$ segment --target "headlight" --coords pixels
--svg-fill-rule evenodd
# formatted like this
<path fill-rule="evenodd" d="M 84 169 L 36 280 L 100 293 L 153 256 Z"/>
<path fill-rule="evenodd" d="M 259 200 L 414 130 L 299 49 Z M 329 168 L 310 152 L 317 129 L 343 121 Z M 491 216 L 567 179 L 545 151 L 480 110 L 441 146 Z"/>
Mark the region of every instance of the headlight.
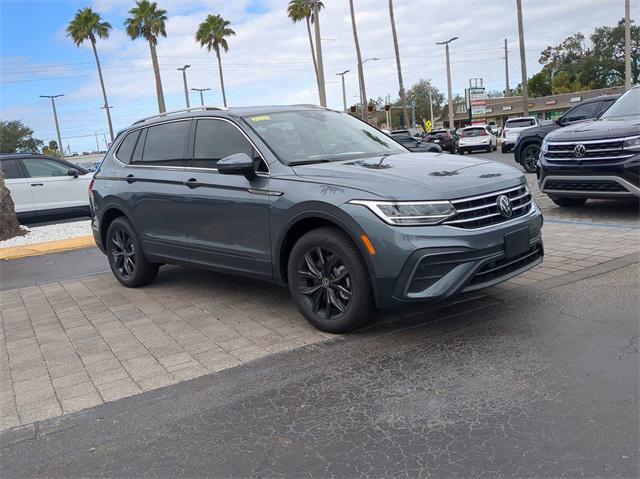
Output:
<path fill-rule="evenodd" d="M 365 200 L 353 200 L 349 203 L 362 205 L 367 207 L 376 215 L 389 224 L 396 225 L 432 225 L 437 224 L 456 214 L 456 210 L 450 202 L 446 201 L 401 202 L 392 202 Z"/>
<path fill-rule="evenodd" d="M 542 153 L 546 153 L 548 150 L 548 139 L 546 136 L 543 140 L 541 147 L 541 151 Z"/>
<path fill-rule="evenodd" d="M 635 136 L 637 137 L 629 137 L 624 139 L 623 145 L 623 149 L 626 150 L 636 151 L 640 151 L 640 136 Z"/>

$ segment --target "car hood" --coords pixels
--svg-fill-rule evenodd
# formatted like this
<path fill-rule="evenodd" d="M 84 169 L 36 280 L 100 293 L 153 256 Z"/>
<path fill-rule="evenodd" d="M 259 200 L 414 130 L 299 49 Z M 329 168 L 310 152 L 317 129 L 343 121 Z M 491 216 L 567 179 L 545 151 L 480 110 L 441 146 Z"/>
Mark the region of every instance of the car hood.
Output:
<path fill-rule="evenodd" d="M 640 134 L 640 116 L 627 119 L 603 119 L 590 122 L 579 123 L 562 128 L 550 133 L 548 137 L 549 141 L 581 141 L 605 139 L 617 138 L 636 135 Z"/>
<path fill-rule="evenodd" d="M 481 194 L 515 186 L 525 181 L 522 173 L 507 165 L 491 161 L 438 153 L 407 153 L 396 155 L 293 166 L 295 174 L 309 181 L 321 182 L 337 186 L 362 190 L 390 200 L 428 200 L 451 199 Z"/>

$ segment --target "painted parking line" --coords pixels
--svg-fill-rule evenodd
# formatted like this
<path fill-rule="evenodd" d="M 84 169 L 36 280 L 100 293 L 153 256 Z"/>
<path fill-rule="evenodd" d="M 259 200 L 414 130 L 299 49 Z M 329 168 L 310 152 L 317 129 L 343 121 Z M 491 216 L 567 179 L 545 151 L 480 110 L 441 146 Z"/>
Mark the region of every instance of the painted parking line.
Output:
<path fill-rule="evenodd" d="M 9 260 L 54 253 L 96 246 L 93 236 L 89 235 L 62 240 L 4 248 L 0 248 L 0 260 Z"/>
<path fill-rule="evenodd" d="M 607 223 L 595 223 L 587 221 L 569 220 L 561 220 L 549 219 L 545 217 L 544 221 L 545 223 L 564 224 L 578 225 L 592 227 L 614 228 L 635 229 L 640 229 L 640 225 L 613 224 Z"/>

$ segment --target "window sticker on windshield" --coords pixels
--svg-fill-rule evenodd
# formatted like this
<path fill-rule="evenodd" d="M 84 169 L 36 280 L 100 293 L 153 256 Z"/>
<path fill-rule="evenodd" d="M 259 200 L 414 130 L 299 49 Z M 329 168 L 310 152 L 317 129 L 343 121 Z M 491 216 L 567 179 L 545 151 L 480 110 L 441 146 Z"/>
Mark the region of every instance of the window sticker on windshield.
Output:
<path fill-rule="evenodd" d="M 250 117 L 251 121 L 256 122 L 260 121 L 271 120 L 271 117 L 267 115 L 263 115 L 263 116 Z"/>

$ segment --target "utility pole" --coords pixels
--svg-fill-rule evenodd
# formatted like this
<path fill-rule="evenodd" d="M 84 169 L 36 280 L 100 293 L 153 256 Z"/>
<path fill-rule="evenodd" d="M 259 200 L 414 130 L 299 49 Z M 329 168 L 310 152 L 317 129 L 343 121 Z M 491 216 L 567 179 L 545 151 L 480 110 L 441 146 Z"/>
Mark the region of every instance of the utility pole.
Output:
<path fill-rule="evenodd" d="M 364 82 L 363 64 L 358 37 L 354 11 L 353 0 L 349 0 L 350 11 L 352 24 L 352 28 L 356 50 L 358 74 L 360 95 L 362 107 L 362 119 L 366 122 L 368 119 L 368 113 L 367 108 L 368 104 Z"/>
<path fill-rule="evenodd" d="M 522 90 L 523 113 L 524 117 L 529 115 L 528 104 L 529 100 L 528 89 L 528 79 L 526 67 L 525 47 L 524 38 L 524 33 L 522 11 L 522 0 L 517 0 L 517 15 L 519 35 L 520 62 L 521 64 Z"/>
<path fill-rule="evenodd" d="M 449 43 L 450 43 L 458 39 L 458 37 L 453 37 L 448 40 L 443 42 L 437 42 L 436 45 L 445 45 L 446 61 L 447 74 L 448 92 L 448 109 L 449 129 L 454 129 L 454 116 L 453 105 L 452 90 L 451 73 L 450 66 Z"/>
<path fill-rule="evenodd" d="M 428 92 L 429 102 L 430 116 L 430 120 L 432 124 L 432 128 L 434 123 L 433 112 L 432 93 L 432 87 L 430 82 L 428 83 L 429 87 Z"/>
<path fill-rule="evenodd" d="M 343 108 L 345 112 L 347 111 L 346 92 L 344 75 L 349 72 L 351 71 L 349 70 L 345 70 L 345 71 L 341 73 L 337 73 L 337 75 L 341 77 L 342 88 L 343 104 Z"/>
<path fill-rule="evenodd" d="M 509 97 L 510 95 L 509 75 L 509 71 L 508 54 L 507 40 L 505 37 L 504 42 L 504 49 L 505 71 L 505 97 Z"/>
<path fill-rule="evenodd" d="M 409 118 L 406 101 L 400 58 L 399 48 L 394 15 L 393 0 L 389 0 L 389 10 L 393 41 L 394 45 L 398 78 L 399 86 L 399 94 L 401 102 L 402 112 L 405 123 L 409 123 Z"/>
<path fill-rule="evenodd" d="M 99 152 L 100 150 L 99 144 L 98 135 L 97 131 L 95 131 L 96 148 L 96 151 Z"/>
<path fill-rule="evenodd" d="M 631 87 L 631 31 L 630 8 L 630 0 L 625 0 L 625 90 L 629 90 Z"/>
<path fill-rule="evenodd" d="M 326 92 L 323 62 L 320 31 L 319 12 L 320 11 L 319 4 L 319 0 L 307 0 L 312 2 L 312 5 L 314 17 L 314 23 L 315 37 L 318 80 L 319 86 L 319 98 L 321 106 L 326 107 Z"/>
<path fill-rule="evenodd" d="M 204 106 L 203 92 L 211 90 L 210 88 L 201 88 L 203 89 L 195 88 L 191 88 L 192 91 L 198 91 L 200 95 L 201 102 L 201 106 Z"/>
<path fill-rule="evenodd" d="M 51 101 L 53 111 L 56 130 L 57 134 L 58 144 L 58 149 L 63 160 L 65 156 L 64 153 L 64 148 L 62 144 L 60 131 L 57 114 L 55 103 L 55 98 L 64 96 L 64 94 L 59 94 L 57 95 L 40 95 L 40 97 L 45 98 L 49 98 Z"/>
<path fill-rule="evenodd" d="M 190 104 L 188 90 L 187 82 L 186 71 L 190 66 L 191 65 L 184 65 L 183 67 L 179 68 L 177 68 L 178 71 L 182 71 L 183 78 L 184 90 L 186 106 L 187 109 L 190 108 Z"/>

